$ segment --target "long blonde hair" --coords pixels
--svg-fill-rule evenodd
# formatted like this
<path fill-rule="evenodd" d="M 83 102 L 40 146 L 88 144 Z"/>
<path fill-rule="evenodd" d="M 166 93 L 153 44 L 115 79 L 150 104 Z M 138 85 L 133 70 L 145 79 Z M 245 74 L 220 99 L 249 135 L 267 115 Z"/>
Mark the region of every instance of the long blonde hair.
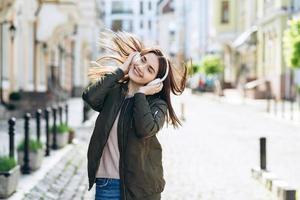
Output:
<path fill-rule="evenodd" d="M 113 67 L 104 63 L 110 61 L 114 61 L 118 64 L 123 64 L 132 52 L 141 52 L 145 45 L 134 35 L 130 33 L 121 31 L 115 32 L 107 30 L 106 32 L 102 32 L 99 42 L 100 47 L 105 50 L 108 54 L 101 57 L 95 61 L 91 62 L 91 66 L 88 73 L 89 78 L 92 83 L 102 78 L 105 74 L 113 72 Z M 126 75 L 122 80 L 128 79 L 128 75 Z"/>
<path fill-rule="evenodd" d="M 142 42 L 138 38 L 138 37 L 130 33 L 121 31 L 116 32 L 109 31 L 102 33 L 102 37 L 100 41 L 100 47 L 105 49 L 109 54 L 103 56 L 93 62 L 93 66 L 91 66 L 89 70 L 88 75 L 92 83 L 95 82 L 104 77 L 105 74 L 110 73 L 115 69 L 104 62 L 110 61 L 114 61 L 118 64 L 123 64 L 132 52 L 140 52 L 141 55 L 144 55 L 148 53 L 154 53 L 158 57 L 159 63 L 159 68 L 158 72 L 157 77 L 161 78 L 166 72 L 166 66 L 169 65 L 169 71 L 168 76 L 163 82 L 163 89 L 158 93 L 162 99 L 166 101 L 168 109 L 167 121 L 171 123 L 175 128 L 182 124 L 176 115 L 171 103 L 171 99 L 170 94 L 171 92 L 176 95 L 180 95 L 184 91 L 186 83 L 187 75 L 187 68 L 185 64 L 181 66 L 183 69 L 179 69 L 175 67 L 175 66 L 159 48 L 146 48 Z M 128 81 L 129 78 L 127 74 L 120 82 Z"/>

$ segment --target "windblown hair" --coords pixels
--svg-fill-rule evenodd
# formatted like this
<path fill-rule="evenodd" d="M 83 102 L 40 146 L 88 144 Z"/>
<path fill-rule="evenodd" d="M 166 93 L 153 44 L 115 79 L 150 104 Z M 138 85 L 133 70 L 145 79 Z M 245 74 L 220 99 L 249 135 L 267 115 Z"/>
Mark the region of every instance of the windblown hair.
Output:
<path fill-rule="evenodd" d="M 167 78 L 163 82 L 163 86 L 162 90 L 158 93 L 162 99 L 166 101 L 168 107 L 167 122 L 172 124 L 174 128 L 178 128 L 181 122 L 176 115 L 171 103 L 171 92 L 176 95 L 180 95 L 184 90 L 186 85 L 187 73 L 187 67 L 185 64 L 181 65 L 182 69 L 176 68 L 170 60 L 164 55 L 160 49 L 155 47 L 147 48 L 144 45 L 136 36 L 130 33 L 126 32 L 113 32 L 111 31 L 103 33 L 100 42 L 100 47 L 103 48 L 110 53 L 101 57 L 95 61 L 90 63 L 94 64 L 90 68 L 88 74 L 91 82 L 95 82 L 100 79 L 104 77 L 105 74 L 110 73 L 115 69 L 106 62 L 114 62 L 118 64 L 123 64 L 132 52 L 139 52 L 142 56 L 146 54 L 151 53 L 155 54 L 158 58 L 159 64 L 159 68 L 158 73 L 156 78 L 160 78 L 164 76 L 166 69 L 167 63 L 169 66 L 169 72 Z M 127 74 L 120 82 L 123 83 L 127 82 L 129 78 Z"/>

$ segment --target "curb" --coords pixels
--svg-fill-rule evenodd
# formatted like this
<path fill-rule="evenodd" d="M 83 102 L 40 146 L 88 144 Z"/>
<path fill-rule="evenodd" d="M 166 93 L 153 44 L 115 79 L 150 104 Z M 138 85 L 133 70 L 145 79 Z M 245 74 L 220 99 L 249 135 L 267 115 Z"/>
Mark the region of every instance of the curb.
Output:
<path fill-rule="evenodd" d="M 251 169 L 251 173 L 252 177 L 265 186 L 265 188 L 273 194 L 276 199 L 281 200 L 296 200 L 300 199 L 298 197 L 300 193 L 300 191 L 283 180 L 279 179 L 275 174 L 270 172 L 270 171 L 260 169 L 259 167 L 254 167 L 252 168 Z"/>

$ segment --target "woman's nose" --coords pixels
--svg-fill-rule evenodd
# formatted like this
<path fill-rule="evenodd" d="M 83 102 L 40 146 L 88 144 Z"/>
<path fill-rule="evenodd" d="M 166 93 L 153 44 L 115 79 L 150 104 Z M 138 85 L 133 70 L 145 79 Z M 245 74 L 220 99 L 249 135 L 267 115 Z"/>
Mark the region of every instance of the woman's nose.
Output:
<path fill-rule="evenodd" d="M 144 73 L 145 66 L 143 65 L 137 65 L 136 67 L 141 74 L 143 75 Z"/>

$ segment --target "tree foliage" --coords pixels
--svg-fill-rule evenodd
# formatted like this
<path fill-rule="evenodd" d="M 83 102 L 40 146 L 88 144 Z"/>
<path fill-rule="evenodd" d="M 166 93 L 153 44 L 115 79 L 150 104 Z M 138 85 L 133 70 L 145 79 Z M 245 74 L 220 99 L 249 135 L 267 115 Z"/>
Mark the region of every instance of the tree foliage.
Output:
<path fill-rule="evenodd" d="M 285 60 L 287 65 L 290 67 L 295 68 L 300 68 L 300 20 L 296 19 L 290 21 L 290 25 L 288 29 L 284 32 L 284 36 L 283 40 Z"/>
<path fill-rule="evenodd" d="M 223 63 L 220 57 L 216 55 L 207 55 L 203 58 L 201 66 L 201 70 L 202 70 L 204 74 L 209 75 L 216 75 L 222 72 L 224 68 Z"/>

